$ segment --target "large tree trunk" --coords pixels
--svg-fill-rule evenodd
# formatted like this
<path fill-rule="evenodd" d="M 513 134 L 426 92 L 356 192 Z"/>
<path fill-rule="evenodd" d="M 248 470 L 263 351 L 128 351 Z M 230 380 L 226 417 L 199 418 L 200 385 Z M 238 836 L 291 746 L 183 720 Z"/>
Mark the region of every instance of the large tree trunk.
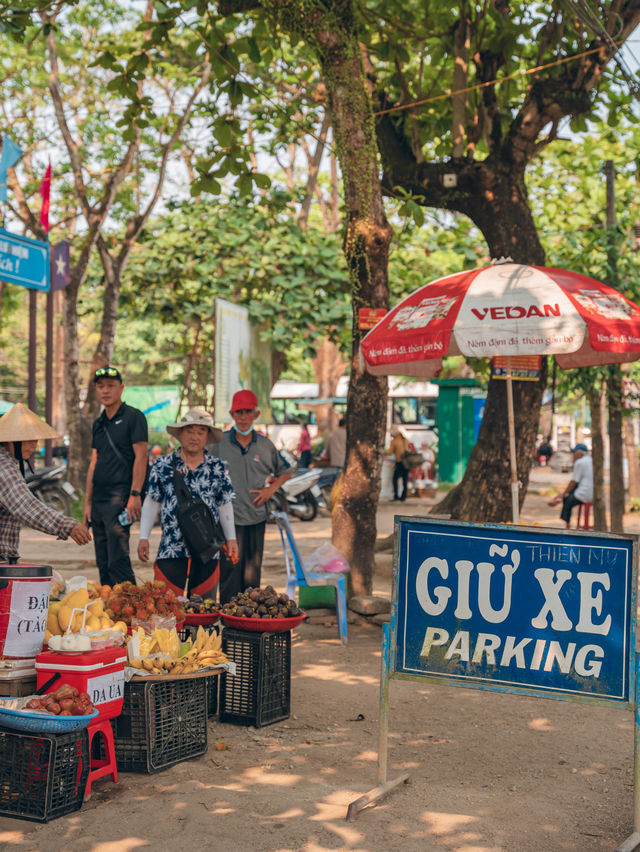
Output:
<path fill-rule="evenodd" d="M 623 420 L 624 428 L 624 440 L 625 454 L 627 462 L 628 476 L 628 495 L 630 500 L 640 498 L 640 467 L 638 463 L 638 456 L 634 433 L 632 416 L 625 416 Z"/>
<path fill-rule="evenodd" d="M 528 203 L 524 181 L 525 160 L 514 152 L 513 141 L 500 147 L 482 163 L 459 159 L 448 163 L 417 163 L 409 144 L 391 120 L 383 118 L 378 125 L 378 137 L 385 167 L 384 186 L 398 186 L 425 199 L 425 204 L 457 211 L 469 217 L 484 234 L 492 258 L 508 257 L 518 263 L 544 265 L 545 257 Z M 478 521 L 507 522 L 512 519 L 510 488 L 508 419 L 505 384 L 503 380 L 491 380 L 489 385 L 484 417 L 476 445 L 472 451 L 463 480 L 432 511 L 436 513 L 449 513 L 453 519 Z M 520 506 L 526 492 L 538 428 L 542 395 L 547 379 L 547 365 L 543 363 L 538 382 L 514 382 L 514 397 L 518 476 L 521 483 Z M 454 173 L 456 180 L 455 188 L 444 188 L 443 175 Z"/>
<path fill-rule="evenodd" d="M 314 368 L 318 385 L 318 397 L 322 399 L 336 396 L 337 385 L 339 380 L 344 375 L 346 365 L 336 344 L 331 342 L 328 338 L 324 338 L 317 348 L 317 353 L 313 361 Z M 326 433 L 337 426 L 337 419 L 332 404 L 316 407 L 316 423 L 319 434 Z"/>
<path fill-rule="evenodd" d="M 591 420 L 592 457 L 593 469 L 593 484 L 594 488 L 593 499 L 593 528 L 600 531 L 608 531 L 604 481 L 604 450 L 602 408 L 603 391 L 600 387 L 596 388 L 592 387 L 588 392 L 588 399 L 590 408 Z"/>
<path fill-rule="evenodd" d="M 506 382 L 501 379 L 490 379 L 484 414 L 477 441 L 470 455 L 463 479 L 442 501 L 433 507 L 432 512 L 438 514 L 448 513 L 457 520 L 476 522 L 504 522 L 512 519 L 511 478 L 507 414 Z M 536 382 L 526 381 L 514 381 L 513 386 L 518 478 L 521 484 L 519 502 L 521 507 L 528 486 L 531 461 L 534 457 L 538 430 L 538 416 L 531 416 L 531 411 L 539 412 L 547 374 L 546 359 L 542 359 L 540 380 Z"/>
<path fill-rule="evenodd" d="M 389 248 L 392 232 L 384 213 L 378 168 L 378 158 L 371 104 L 364 77 L 360 52 L 355 32 L 322 32 L 318 34 L 323 78 L 326 82 L 333 130 L 343 176 L 346 213 L 344 248 L 350 274 L 353 312 L 351 369 L 347 411 L 347 459 L 333 511 L 333 543 L 347 558 L 351 566 L 350 580 L 355 594 L 370 594 L 375 565 L 376 515 L 380 484 L 381 463 L 386 429 L 387 380 L 364 372 L 358 358 L 361 335 L 358 320 L 360 307 L 389 309 L 387 269 Z"/>
<path fill-rule="evenodd" d="M 619 365 L 612 365 L 609 369 L 609 377 L 607 387 L 609 418 L 610 476 L 610 504 L 611 532 L 623 532 L 623 519 L 625 504 L 625 497 L 623 467 L 622 407 L 622 375 Z"/>
<path fill-rule="evenodd" d="M 72 271 L 70 284 L 64 291 L 63 322 L 64 331 L 65 391 L 65 403 L 67 415 L 67 427 L 69 440 L 67 476 L 71 483 L 84 491 L 86 476 L 91 450 L 91 425 L 82 414 L 80 402 L 80 372 L 78 330 L 77 299 L 79 287 L 84 276 L 74 275 Z"/>
<path fill-rule="evenodd" d="M 453 519 L 478 522 L 507 522 L 512 520 L 511 486 L 506 386 L 505 380 L 492 379 L 489 383 L 484 415 L 477 441 L 471 453 L 463 479 L 432 511 L 439 514 L 448 513 Z M 480 180 L 483 192 L 476 191 L 464 205 L 465 211 L 481 229 L 487 241 L 492 258 L 510 257 L 517 263 L 544 265 L 544 255 L 526 199 L 525 192 L 516 175 L 510 173 L 502 163 L 492 172 L 486 162 L 480 170 L 474 165 L 475 178 Z M 517 467 L 520 484 L 519 503 L 521 508 L 527 490 L 530 469 L 535 453 L 543 391 L 547 381 L 547 358 L 542 358 L 539 381 L 513 381 Z M 462 189 L 466 180 L 463 169 Z"/>

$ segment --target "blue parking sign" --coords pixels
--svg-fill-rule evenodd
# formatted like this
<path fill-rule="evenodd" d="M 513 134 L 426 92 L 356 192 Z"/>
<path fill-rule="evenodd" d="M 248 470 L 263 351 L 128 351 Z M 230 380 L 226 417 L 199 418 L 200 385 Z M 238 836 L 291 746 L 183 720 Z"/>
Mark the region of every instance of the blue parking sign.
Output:
<path fill-rule="evenodd" d="M 463 685 L 504 691 L 531 692 L 548 697 L 629 703 L 635 640 L 635 568 L 637 541 L 634 537 L 529 529 L 523 527 L 481 526 L 449 522 L 396 518 L 397 539 L 394 578 L 395 671 L 404 675 L 434 677 Z"/>

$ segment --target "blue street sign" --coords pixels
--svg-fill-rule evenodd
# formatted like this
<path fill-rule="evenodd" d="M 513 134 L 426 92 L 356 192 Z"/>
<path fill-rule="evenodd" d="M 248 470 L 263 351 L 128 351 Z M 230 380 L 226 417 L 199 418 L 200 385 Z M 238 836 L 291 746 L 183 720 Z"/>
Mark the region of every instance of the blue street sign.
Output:
<path fill-rule="evenodd" d="M 49 291 L 49 243 L 10 233 L 0 227 L 0 280 L 34 289 L 45 291 Z"/>
<path fill-rule="evenodd" d="M 395 636 L 394 672 L 406 677 L 434 677 L 448 683 L 502 691 L 526 692 L 548 697 L 627 703 L 634 701 L 630 683 L 635 642 L 635 584 L 637 543 L 633 537 L 505 527 L 492 527 L 412 519 L 396 518 L 397 546 L 394 570 L 394 606 L 391 625 Z"/>

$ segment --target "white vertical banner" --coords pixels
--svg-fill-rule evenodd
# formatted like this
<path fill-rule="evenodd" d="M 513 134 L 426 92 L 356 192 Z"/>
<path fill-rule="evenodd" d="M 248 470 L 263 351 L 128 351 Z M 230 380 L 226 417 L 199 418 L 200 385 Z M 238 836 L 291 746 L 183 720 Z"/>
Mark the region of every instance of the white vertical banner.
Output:
<path fill-rule="evenodd" d="M 240 389 L 250 387 L 250 346 L 251 336 L 248 312 L 248 308 L 220 299 L 215 299 L 215 401 L 214 420 L 218 423 L 232 422 L 229 411 L 233 394 Z"/>

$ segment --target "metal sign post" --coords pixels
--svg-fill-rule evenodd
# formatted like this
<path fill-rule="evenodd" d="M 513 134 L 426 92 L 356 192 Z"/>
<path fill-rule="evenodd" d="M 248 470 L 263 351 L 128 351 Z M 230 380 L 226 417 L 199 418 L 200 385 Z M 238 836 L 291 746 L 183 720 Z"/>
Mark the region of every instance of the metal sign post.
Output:
<path fill-rule="evenodd" d="M 634 833 L 620 849 L 628 852 L 640 845 L 640 752 L 636 642 L 636 584 L 639 544 L 637 536 L 504 526 L 482 526 L 437 520 L 395 517 L 392 619 L 383 634 L 377 787 L 349 805 L 347 819 L 354 819 L 360 810 L 409 778 L 407 773 L 387 781 L 387 741 L 390 679 L 423 680 L 458 686 L 596 704 L 615 704 L 635 709 L 635 754 Z"/>

